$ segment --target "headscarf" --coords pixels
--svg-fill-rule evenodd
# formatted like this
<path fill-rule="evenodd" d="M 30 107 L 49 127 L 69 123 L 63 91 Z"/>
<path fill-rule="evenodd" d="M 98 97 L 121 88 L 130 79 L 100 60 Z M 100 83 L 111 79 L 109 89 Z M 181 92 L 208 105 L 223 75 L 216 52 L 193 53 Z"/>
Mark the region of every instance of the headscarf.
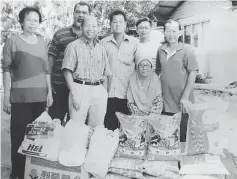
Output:
<path fill-rule="evenodd" d="M 152 104 L 153 100 L 159 95 L 162 93 L 161 90 L 161 85 L 159 77 L 158 77 L 154 71 L 152 71 L 150 75 L 145 78 L 145 82 L 143 87 L 141 83 L 142 81 L 142 77 L 139 73 L 138 68 L 138 66 L 144 59 L 137 59 L 135 60 L 136 66 L 136 70 L 130 80 L 128 89 L 127 94 L 127 98 L 129 102 L 132 102 L 136 104 L 140 111 L 141 110 L 145 110 L 149 108 Z M 152 64 L 152 60 L 150 59 L 146 59 L 147 60 Z"/>

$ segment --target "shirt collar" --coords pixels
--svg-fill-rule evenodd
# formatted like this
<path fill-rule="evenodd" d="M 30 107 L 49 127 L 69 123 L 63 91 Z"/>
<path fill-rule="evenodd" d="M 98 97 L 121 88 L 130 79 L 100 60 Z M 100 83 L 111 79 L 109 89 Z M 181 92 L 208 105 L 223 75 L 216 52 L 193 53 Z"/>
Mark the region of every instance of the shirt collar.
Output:
<path fill-rule="evenodd" d="M 86 44 L 89 44 L 88 40 L 84 37 L 82 35 L 80 39 Z M 98 42 L 99 44 L 99 42 L 98 38 L 94 38 L 96 39 L 93 39 L 93 43 L 94 47 Z"/>
<path fill-rule="evenodd" d="M 116 42 L 116 40 L 114 38 L 113 34 L 109 36 L 107 41 L 111 41 Z M 129 41 L 130 39 L 130 37 L 126 34 L 124 32 L 123 38 L 124 42 L 125 40 Z"/>
<path fill-rule="evenodd" d="M 180 42 L 176 45 L 175 50 L 178 51 L 180 50 L 183 49 L 184 44 L 181 42 Z M 163 50 L 166 51 L 167 51 L 168 47 L 168 43 L 165 43 L 162 47 Z"/>

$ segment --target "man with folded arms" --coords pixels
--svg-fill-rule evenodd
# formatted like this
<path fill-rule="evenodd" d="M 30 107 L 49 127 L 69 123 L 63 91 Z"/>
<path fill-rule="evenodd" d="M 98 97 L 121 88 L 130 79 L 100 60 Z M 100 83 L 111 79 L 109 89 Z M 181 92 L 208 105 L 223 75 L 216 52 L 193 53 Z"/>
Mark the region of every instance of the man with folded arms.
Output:
<path fill-rule="evenodd" d="M 82 22 L 82 37 L 69 44 L 66 49 L 62 66 L 66 82 L 68 86 L 70 92 L 69 97 L 69 110 L 70 116 L 72 120 L 78 120 L 84 124 L 88 114 L 88 125 L 93 128 L 104 123 L 104 117 L 106 112 L 107 104 L 107 97 L 108 97 L 106 89 L 102 85 L 104 80 L 112 74 L 110 70 L 108 61 L 106 53 L 104 48 L 97 39 L 98 26 L 96 18 L 92 16 L 85 16 Z"/>

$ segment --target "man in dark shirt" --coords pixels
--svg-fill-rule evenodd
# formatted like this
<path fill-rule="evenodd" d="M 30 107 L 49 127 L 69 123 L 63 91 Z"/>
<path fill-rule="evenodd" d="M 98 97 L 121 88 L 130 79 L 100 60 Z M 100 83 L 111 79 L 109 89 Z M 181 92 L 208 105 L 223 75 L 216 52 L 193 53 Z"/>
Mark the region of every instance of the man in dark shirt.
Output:
<path fill-rule="evenodd" d="M 91 13 L 91 9 L 90 5 L 84 2 L 80 2 L 75 5 L 73 15 L 74 18 L 73 25 L 65 28 L 60 29 L 55 33 L 51 42 L 49 46 L 49 51 L 48 53 L 49 57 L 49 61 L 51 69 L 51 73 L 53 93 L 54 102 L 50 109 L 49 110 L 49 114 L 53 119 L 56 118 L 60 119 L 63 124 L 63 122 L 66 114 L 69 114 L 68 105 L 68 101 L 69 91 L 67 85 L 66 85 L 64 76 L 62 70 L 61 72 L 61 68 L 64 56 L 64 52 L 68 44 L 81 37 L 81 23 L 85 15 L 89 15 Z M 69 119 L 69 116 L 66 118 Z"/>

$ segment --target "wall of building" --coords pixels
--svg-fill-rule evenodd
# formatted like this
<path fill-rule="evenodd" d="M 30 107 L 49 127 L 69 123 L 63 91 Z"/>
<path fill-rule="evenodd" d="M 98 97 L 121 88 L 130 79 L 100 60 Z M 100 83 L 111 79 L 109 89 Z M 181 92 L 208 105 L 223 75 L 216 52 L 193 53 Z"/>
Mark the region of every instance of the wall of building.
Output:
<path fill-rule="evenodd" d="M 237 9 L 231 9 L 231 1 L 189 1 L 184 3 L 172 14 L 171 18 L 177 19 L 184 25 L 201 22 L 205 22 L 202 30 L 202 34 L 201 45 L 196 50 L 197 57 L 201 68 L 201 72 L 207 72 L 214 78 L 212 83 L 229 83 L 230 81 L 237 80 Z"/>

